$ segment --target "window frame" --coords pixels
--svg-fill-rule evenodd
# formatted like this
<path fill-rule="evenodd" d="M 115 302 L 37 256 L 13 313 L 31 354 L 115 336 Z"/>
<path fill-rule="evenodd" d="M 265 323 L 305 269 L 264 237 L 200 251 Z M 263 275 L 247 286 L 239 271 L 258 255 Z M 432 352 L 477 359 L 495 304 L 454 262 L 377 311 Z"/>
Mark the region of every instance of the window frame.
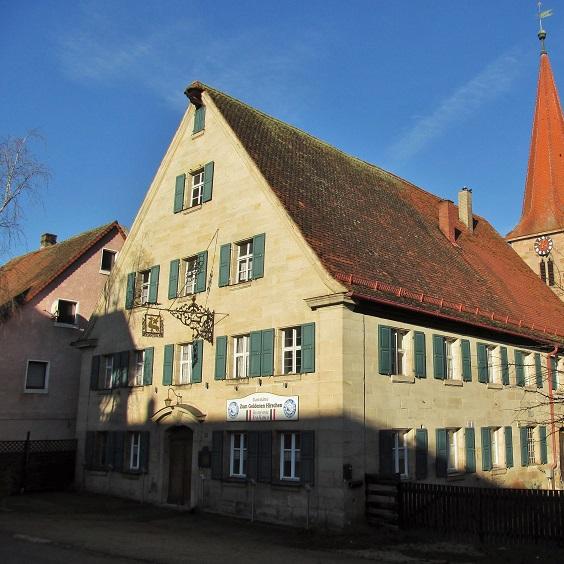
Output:
<path fill-rule="evenodd" d="M 460 436 L 461 428 L 446 428 L 446 447 L 447 451 L 446 456 L 447 468 L 446 466 L 447 475 L 459 473 L 463 471 L 462 457 L 460 455 L 461 443 Z M 450 439 L 451 435 L 453 439 L 452 444 Z"/>
<path fill-rule="evenodd" d="M 106 469 L 109 465 L 110 461 L 108 459 L 108 451 L 109 431 L 96 431 L 94 435 L 94 440 L 92 456 L 92 465 L 94 469 Z"/>
<path fill-rule="evenodd" d="M 187 385 L 192 383 L 193 354 L 193 341 L 188 343 L 180 343 L 177 345 L 178 353 L 176 385 Z M 184 381 L 183 374 L 183 369 L 188 365 L 188 377 L 187 381 Z M 189 352 L 188 359 L 183 358 L 183 353 L 186 346 Z"/>
<path fill-rule="evenodd" d="M 135 287 L 135 294 L 134 301 L 135 305 L 141 306 L 145 305 L 149 303 L 149 297 L 151 277 L 151 269 L 147 269 L 136 272 Z"/>
<path fill-rule="evenodd" d="M 243 334 L 239 335 L 233 336 L 232 341 L 232 357 L 233 359 L 231 379 L 241 379 L 248 378 L 250 374 L 250 334 Z M 246 359 L 245 366 L 244 375 L 238 375 L 237 362 L 238 358 Z M 244 345 L 242 352 L 237 352 L 237 343 L 241 338 Z"/>
<path fill-rule="evenodd" d="M 532 466 L 537 465 L 536 446 L 536 434 L 534 426 L 527 426 L 527 466 Z"/>
<path fill-rule="evenodd" d="M 401 429 L 397 430 L 393 430 L 392 458 L 394 467 L 394 473 L 399 474 L 401 479 L 407 479 L 409 476 L 409 443 L 408 438 L 409 430 Z M 401 458 L 400 454 L 403 450 L 403 471 L 401 471 Z"/>
<path fill-rule="evenodd" d="M 493 384 L 502 384 L 501 371 L 501 355 L 499 350 L 499 346 L 486 344 L 486 362 L 487 378 L 487 382 Z M 499 361 L 496 364 L 496 354 Z"/>
<path fill-rule="evenodd" d="M 522 351 L 523 366 L 524 374 L 524 387 L 529 388 L 533 387 L 536 388 L 536 370 L 534 353 Z"/>
<path fill-rule="evenodd" d="M 98 390 L 112 390 L 112 377 L 114 369 L 114 354 L 108 354 L 106 355 L 101 355 L 101 361 L 100 371 L 98 375 Z M 105 385 L 109 383 L 109 385 Z"/>
<path fill-rule="evenodd" d="M 127 435 L 127 451 L 128 457 L 127 470 L 130 472 L 139 472 L 141 469 L 141 451 L 142 433 L 139 431 L 130 431 Z M 134 439 L 137 438 L 137 441 Z"/>
<path fill-rule="evenodd" d="M 59 327 L 76 328 L 78 323 L 79 305 L 79 301 L 65 298 L 57 298 L 54 303 L 52 311 L 54 316 L 54 325 Z M 60 302 L 64 302 L 74 304 L 74 321 L 70 323 L 66 321 L 59 321 L 59 316 Z"/>
<path fill-rule="evenodd" d="M 445 380 L 452 381 L 463 381 L 462 368 L 462 359 L 461 340 L 454 337 L 444 337 L 443 346 L 444 360 Z M 449 358 L 449 348 L 451 353 Z"/>
<path fill-rule="evenodd" d="M 253 238 L 249 238 L 235 243 L 237 250 L 235 254 L 235 283 L 238 284 L 249 282 L 253 280 L 254 245 Z M 245 247 L 245 254 L 242 254 L 243 247 Z M 241 270 L 241 266 L 245 266 L 244 270 Z"/>
<path fill-rule="evenodd" d="M 119 251 L 109 248 L 103 248 L 101 252 L 100 265 L 99 272 L 103 274 L 109 275 L 113 269 L 118 255 Z M 111 266 L 109 270 L 103 268 L 104 260 L 104 253 L 112 254 L 113 258 Z"/>
<path fill-rule="evenodd" d="M 133 351 L 133 353 L 131 356 L 132 359 L 130 363 L 130 371 L 128 374 L 128 387 L 143 387 L 145 356 L 145 349 L 138 349 Z M 142 359 L 139 362 L 139 356 Z"/>
<path fill-rule="evenodd" d="M 24 381 L 24 393 L 29 394 L 44 394 L 48 393 L 49 378 L 50 368 L 50 361 L 45 360 L 33 359 L 27 359 L 26 364 L 26 369 Z M 29 367 L 30 363 L 40 363 L 45 365 L 44 388 L 29 388 L 27 384 L 29 371 Z"/>
<path fill-rule="evenodd" d="M 302 373 L 302 326 L 298 325 L 281 329 L 281 374 L 298 374 Z M 291 366 L 291 370 L 286 370 L 286 353 L 290 353 Z M 291 345 L 287 347 L 286 340 L 288 332 L 291 332 Z"/>
<path fill-rule="evenodd" d="M 205 179 L 205 170 L 203 166 L 189 173 L 191 177 L 190 190 L 188 191 L 188 201 L 183 209 L 188 209 L 202 205 Z M 195 181 L 199 178 L 199 182 Z"/>
<path fill-rule="evenodd" d="M 390 343 L 392 351 L 391 356 L 391 360 L 390 375 L 403 376 L 409 376 L 411 372 L 409 364 L 412 357 L 413 345 L 413 331 L 411 330 L 393 327 L 390 327 L 391 333 L 391 343 Z M 398 336 L 401 335 L 401 340 L 402 348 L 398 347 Z M 401 362 L 402 371 L 398 371 L 398 366 Z"/>
<path fill-rule="evenodd" d="M 247 477 L 248 463 L 248 447 L 247 432 L 241 431 L 234 431 L 229 433 L 230 438 L 229 459 L 229 477 L 232 478 L 243 479 Z M 235 437 L 239 436 L 239 447 L 235 447 Z M 236 452 L 238 452 L 238 460 L 235 459 Z M 234 468 L 237 463 L 238 468 Z"/>
<path fill-rule="evenodd" d="M 297 482 L 301 480 L 302 461 L 301 460 L 301 435 L 300 431 L 282 431 L 279 435 L 280 446 L 279 471 L 279 477 L 280 481 Z M 285 475 L 285 452 L 289 452 L 290 456 L 290 475 Z M 285 448 L 285 437 L 289 435 L 290 437 L 290 449 Z M 298 442 L 298 446 L 296 448 L 296 442 Z"/>
<path fill-rule="evenodd" d="M 492 469 L 501 468 L 506 467 L 505 454 L 505 448 L 504 427 L 490 427 L 490 452 Z"/>
<path fill-rule="evenodd" d="M 197 285 L 197 279 L 199 271 L 199 264 L 198 255 L 194 255 L 181 259 L 181 264 L 182 266 L 180 279 L 182 286 L 176 294 L 180 296 L 190 296 L 196 293 Z"/>

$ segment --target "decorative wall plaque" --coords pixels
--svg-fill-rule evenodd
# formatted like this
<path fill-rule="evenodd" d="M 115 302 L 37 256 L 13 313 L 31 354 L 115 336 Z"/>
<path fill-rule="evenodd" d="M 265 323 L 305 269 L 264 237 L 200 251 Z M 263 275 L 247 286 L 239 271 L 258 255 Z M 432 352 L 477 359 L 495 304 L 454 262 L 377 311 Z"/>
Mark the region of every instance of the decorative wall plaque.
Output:
<path fill-rule="evenodd" d="M 146 313 L 145 314 L 142 321 L 142 335 L 150 337 L 164 337 L 164 320 L 160 314 Z"/>

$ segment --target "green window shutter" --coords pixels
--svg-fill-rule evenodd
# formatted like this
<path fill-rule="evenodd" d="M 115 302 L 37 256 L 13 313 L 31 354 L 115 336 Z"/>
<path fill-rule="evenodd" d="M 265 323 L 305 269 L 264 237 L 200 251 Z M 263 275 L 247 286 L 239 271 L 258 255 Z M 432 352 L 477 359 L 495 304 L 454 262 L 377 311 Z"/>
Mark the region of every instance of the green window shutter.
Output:
<path fill-rule="evenodd" d="M 301 431 L 301 466 L 302 464 L 301 473 L 301 483 L 313 485 L 315 476 L 314 469 L 315 452 L 314 435 L 314 431 Z"/>
<path fill-rule="evenodd" d="M 227 355 L 227 336 L 221 336 L 216 338 L 215 375 L 215 380 L 224 380 L 226 377 Z"/>
<path fill-rule="evenodd" d="M 140 470 L 145 473 L 148 472 L 149 462 L 149 450 L 150 432 L 146 431 L 141 432 L 140 439 Z"/>
<path fill-rule="evenodd" d="M 547 452 L 547 434 L 545 425 L 539 427 L 540 451 L 540 460 L 541 464 L 547 464 L 548 459 Z"/>
<path fill-rule="evenodd" d="M 94 463 L 94 457 L 95 435 L 95 431 L 87 431 L 85 439 L 85 456 L 84 463 L 86 467 L 92 467 Z"/>
<path fill-rule="evenodd" d="M 119 354 L 120 378 L 120 385 L 124 387 L 128 386 L 128 379 L 129 357 L 129 351 L 124 351 Z"/>
<path fill-rule="evenodd" d="M 525 386 L 524 363 L 524 353 L 520 351 L 515 351 L 515 359 L 516 381 L 516 386 Z"/>
<path fill-rule="evenodd" d="M 127 438 L 127 433 L 122 431 L 113 432 L 113 458 L 112 465 L 114 470 L 119 472 L 123 471 L 124 467 L 125 450 L 124 449 Z"/>
<path fill-rule="evenodd" d="M 176 177 L 175 191 L 174 200 L 174 213 L 177 213 L 183 210 L 184 206 L 184 201 L 185 183 L 186 175 L 182 174 Z"/>
<path fill-rule="evenodd" d="M 254 331 L 250 333 L 250 350 L 249 354 L 250 358 L 250 364 L 249 375 L 252 377 L 257 377 L 261 376 L 261 369 L 262 347 L 262 331 Z"/>
<path fill-rule="evenodd" d="M 197 260 L 198 270 L 197 274 L 195 292 L 197 293 L 206 291 L 207 268 L 207 264 L 208 254 L 207 250 L 197 254 Z"/>
<path fill-rule="evenodd" d="M 433 335 L 433 354 L 434 376 L 437 379 L 445 379 L 445 364 L 444 343 L 445 341 L 443 336 L 437 335 Z"/>
<path fill-rule="evenodd" d="M 192 344 L 192 383 L 201 383 L 202 379 L 203 352 L 203 340 L 195 340 Z"/>
<path fill-rule="evenodd" d="M 99 381 L 100 360 L 100 356 L 95 354 L 92 358 L 91 367 L 90 390 L 97 390 Z"/>
<path fill-rule="evenodd" d="M 518 430 L 520 430 L 520 437 L 521 459 L 521 466 L 528 466 L 528 450 L 527 431 L 527 427 L 522 427 Z"/>
<path fill-rule="evenodd" d="M 114 458 L 114 446 L 115 432 L 106 432 L 106 439 L 107 437 L 105 448 L 105 467 L 110 470 L 109 466 L 113 466 Z"/>
<path fill-rule="evenodd" d="M 447 475 L 448 452 L 447 449 L 447 433 L 446 429 L 436 429 L 436 477 L 446 477 Z"/>
<path fill-rule="evenodd" d="M 315 323 L 309 323 L 301 326 L 302 368 L 302 372 L 307 373 L 315 372 Z"/>
<path fill-rule="evenodd" d="M 255 279 L 262 278 L 264 275 L 264 266 L 265 244 L 265 234 L 260 234 L 253 237 L 253 253 L 252 274 L 252 278 Z"/>
<path fill-rule="evenodd" d="M 470 344 L 469 340 L 463 339 L 461 341 L 462 369 L 462 373 L 463 381 L 468 381 L 468 382 L 472 380 L 471 359 L 471 355 Z"/>
<path fill-rule="evenodd" d="M 230 272 L 231 252 L 231 244 L 228 243 L 221 246 L 220 251 L 220 262 L 218 283 L 220 288 L 229 285 Z"/>
<path fill-rule="evenodd" d="M 537 388 L 542 388 L 543 386 L 543 377 L 541 359 L 540 353 L 535 353 L 534 358 L 535 366 L 536 384 Z"/>
<path fill-rule="evenodd" d="M 509 371 L 508 356 L 508 352 L 506 347 L 500 347 L 501 365 L 502 377 L 502 381 L 503 385 L 509 385 Z"/>
<path fill-rule="evenodd" d="M 259 437 L 259 431 L 251 431 L 246 433 L 247 463 L 247 471 L 246 475 L 248 479 L 256 480 L 258 476 L 258 459 Z"/>
<path fill-rule="evenodd" d="M 394 431 L 388 430 L 379 430 L 379 471 L 381 476 L 392 476 L 395 472 L 393 456 L 393 449 Z"/>
<path fill-rule="evenodd" d="M 176 259 L 170 262 L 169 280 L 168 295 L 168 299 L 173 299 L 177 297 L 178 293 L 178 284 L 179 272 L 180 260 Z"/>
<path fill-rule="evenodd" d="M 132 272 L 128 274 L 127 281 L 126 297 L 125 304 L 125 309 L 129 309 L 133 308 L 135 295 L 135 287 L 136 273 Z"/>
<path fill-rule="evenodd" d="M 488 383 L 487 351 L 486 345 L 482 343 L 477 343 L 478 367 L 478 381 L 481 383 Z"/>
<path fill-rule="evenodd" d="M 492 469 L 491 437 L 491 431 L 489 427 L 482 427 L 481 430 L 482 461 L 482 470 L 487 471 Z"/>
<path fill-rule="evenodd" d="M 465 472 L 472 473 L 476 471 L 476 463 L 475 440 L 475 432 L 474 428 L 469 427 L 465 429 L 464 433 L 465 441 Z"/>
<path fill-rule="evenodd" d="M 271 482 L 272 478 L 272 435 L 271 431 L 259 431 L 259 441 L 258 448 L 259 452 L 258 457 L 258 467 L 257 480 L 260 482 Z"/>
<path fill-rule="evenodd" d="M 378 342 L 379 352 L 379 373 L 385 375 L 391 375 L 392 355 L 392 333 L 390 327 L 379 325 L 379 338 Z"/>
<path fill-rule="evenodd" d="M 212 431 L 212 442 L 211 465 L 211 478 L 217 480 L 221 480 L 223 476 L 223 431 Z"/>
<path fill-rule="evenodd" d="M 163 386 L 171 386 L 173 379 L 174 353 L 174 344 L 168 344 L 164 346 L 163 374 L 162 381 Z"/>
<path fill-rule="evenodd" d="M 143 385 L 151 385 L 152 383 L 153 369 L 154 347 L 149 347 L 144 350 L 144 362 L 143 381 Z"/>
<path fill-rule="evenodd" d="M 428 452 L 428 438 L 427 429 L 418 428 L 420 429 L 416 429 L 415 452 L 415 460 L 416 464 L 415 471 L 415 477 L 419 480 L 427 478 Z"/>
<path fill-rule="evenodd" d="M 270 376 L 274 374 L 274 329 L 262 330 L 262 343 L 261 366 L 261 376 Z"/>
<path fill-rule="evenodd" d="M 157 303 L 160 266 L 158 265 L 151 267 L 150 272 L 149 290 L 148 297 L 148 303 L 153 303 L 151 304 Z"/>
<path fill-rule="evenodd" d="M 204 183 L 202 197 L 202 202 L 204 203 L 210 201 L 212 198 L 213 185 L 214 167 L 214 162 L 209 162 L 204 165 Z"/>
<path fill-rule="evenodd" d="M 513 460 L 513 448 L 512 427 L 508 426 L 504 428 L 505 444 L 505 463 L 507 468 L 512 468 L 514 463 Z"/>
<path fill-rule="evenodd" d="M 203 130 L 205 125 L 205 106 L 201 105 L 195 109 L 194 118 L 193 134 L 197 133 Z"/>
<path fill-rule="evenodd" d="M 558 388 L 557 367 L 557 362 L 556 357 L 549 357 L 550 361 L 551 371 L 551 375 L 552 387 L 554 391 Z"/>
<path fill-rule="evenodd" d="M 423 332 L 416 331 L 414 332 L 415 366 L 415 376 L 419 378 L 426 378 L 426 346 L 425 335 Z"/>

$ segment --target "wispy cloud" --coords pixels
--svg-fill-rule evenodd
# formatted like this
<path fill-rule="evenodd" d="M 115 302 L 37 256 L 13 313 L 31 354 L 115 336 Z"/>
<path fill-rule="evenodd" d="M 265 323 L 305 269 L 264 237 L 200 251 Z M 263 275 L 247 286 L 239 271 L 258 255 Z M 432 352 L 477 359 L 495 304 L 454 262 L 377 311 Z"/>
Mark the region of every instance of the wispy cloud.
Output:
<path fill-rule="evenodd" d="M 402 135 L 388 150 L 391 157 L 399 161 L 406 160 L 420 152 L 449 129 L 463 121 L 473 114 L 482 106 L 507 91 L 520 72 L 519 56 L 516 49 L 512 49 L 494 60 L 484 68 L 473 78 L 453 92 L 450 96 L 442 101 L 437 109 L 428 115 L 418 118 L 415 124 Z"/>
<path fill-rule="evenodd" d="M 270 105 L 276 104 L 279 110 L 290 109 L 289 94 L 292 90 L 291 82 L 296 80 L 315 55 L 317 39 L 311 33 L 284 46 L 276 45 L 262 30 L 225 32 L 219 37 L 206 32 L 202 21 L 192 20 L 165 22 L 143 33 L 138 27 L 128 33 L 118 21 L 107 19 L 102 11 L 96 12 L 96 4 L 89 4 L 87 13 L 77 27 L 61 34 L 57 37 L 59 63 L 67 77 L 78 82 L 114 85 L 123 81 L 134 81 L 137 86 L 149 90 L 176 111 L 186 106 L 183 90 L 188 82 L 197 79 L 239 95 L 251 89 Z"/>

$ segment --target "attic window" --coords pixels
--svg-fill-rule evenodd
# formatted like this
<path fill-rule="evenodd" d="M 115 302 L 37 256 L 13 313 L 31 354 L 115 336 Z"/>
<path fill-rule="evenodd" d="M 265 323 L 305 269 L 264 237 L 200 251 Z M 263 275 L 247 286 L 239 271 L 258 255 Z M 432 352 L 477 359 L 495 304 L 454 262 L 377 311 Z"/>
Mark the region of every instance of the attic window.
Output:
<path fill-rule="evenodd" d="M 74 301 L 59 299 L 57 305 L 55 321 L 59 324 L 70 325 L 75 325 L 76 323 L 77 309 L 78 303 Z"/>
<path fill-rule="evenodd" d="M 195 108 L 194 117 L 193 134 L 199 133 L 205 129 L 205 106 L 201 105 Z"/>
<path fill-rule="evenodd" d="M 101 261 L 100 272 L 108 275 L 111 271 L 115 262 L 117 252 L 109 249 L 103 249 L 102 252 Z"/>

